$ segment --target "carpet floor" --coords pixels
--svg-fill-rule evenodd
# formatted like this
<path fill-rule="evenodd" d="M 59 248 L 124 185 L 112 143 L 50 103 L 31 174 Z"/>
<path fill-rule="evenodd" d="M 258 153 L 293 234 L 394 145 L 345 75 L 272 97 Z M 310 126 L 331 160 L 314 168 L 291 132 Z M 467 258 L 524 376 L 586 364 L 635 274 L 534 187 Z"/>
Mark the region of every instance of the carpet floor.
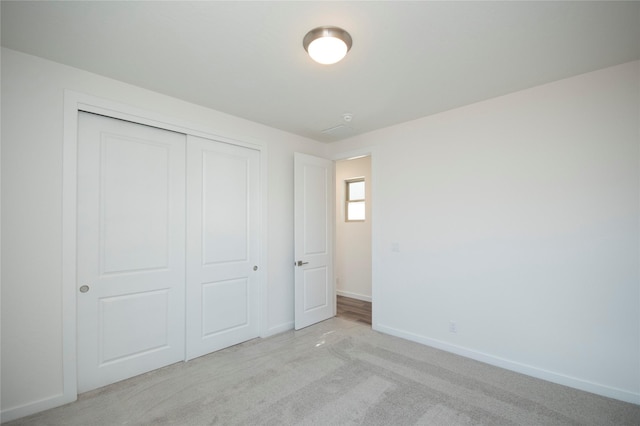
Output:
<path fill-rule="evenodd" d="M 179 363 L 81 395 L 76 402 L 8 423 L 12 426 L 27 425 L 357 425 L 640 425 L 640 406 L 603 397 L 532 378 L 374 331 L 369 326 L 339 318 L 334 318 L 302 330 L 286 332 L 266 339 L 257 339 L 184 363 Z"/>

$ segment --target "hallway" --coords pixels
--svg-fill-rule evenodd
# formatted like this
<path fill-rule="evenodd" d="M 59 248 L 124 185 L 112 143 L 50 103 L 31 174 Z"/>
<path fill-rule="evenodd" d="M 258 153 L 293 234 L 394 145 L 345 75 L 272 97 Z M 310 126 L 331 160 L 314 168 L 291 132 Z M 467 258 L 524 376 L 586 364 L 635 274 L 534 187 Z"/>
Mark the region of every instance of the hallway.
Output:
<path fill-rule="evenodd" d="M 369 325 L 372 325 L 372 303 L 356 299 L 346 297 L 337 295 L 337 317 L 354 321 Z"/>

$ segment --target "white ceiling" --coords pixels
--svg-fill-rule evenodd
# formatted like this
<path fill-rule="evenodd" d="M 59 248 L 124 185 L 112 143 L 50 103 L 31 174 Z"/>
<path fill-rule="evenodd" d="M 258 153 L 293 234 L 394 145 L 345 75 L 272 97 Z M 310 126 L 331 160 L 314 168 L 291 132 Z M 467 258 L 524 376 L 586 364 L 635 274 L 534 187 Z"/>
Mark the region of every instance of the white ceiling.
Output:
<path fill-rule="evenodd" d="M 310 138 L 330 142 L 556 80 L 640 58 L 640 2 L 426 2 L 381 1 L 371 2 L 245 2 L 129 1 L 23 2 L 1 1 L 1 42 L 5 47 L 50 59 Z M 327 67 L 309 60 L 301 41 L 308 30 L 323 25 L 340 26 L 353 36 L 353 48 L 342 62 Z M 342 124 L 346 126 L 329 134 L 322 131 Z M 343 121 L 343 113 L 354 114 L 350 124 Z"/>

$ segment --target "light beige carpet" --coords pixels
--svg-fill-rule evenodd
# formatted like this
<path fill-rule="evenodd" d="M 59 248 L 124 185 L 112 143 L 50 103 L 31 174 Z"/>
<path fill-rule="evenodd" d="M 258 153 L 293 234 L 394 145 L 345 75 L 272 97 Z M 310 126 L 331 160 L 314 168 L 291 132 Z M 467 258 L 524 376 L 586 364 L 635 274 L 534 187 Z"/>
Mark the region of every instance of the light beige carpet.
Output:
<path fill-rule="evenodd" d="M 376 332 L 361 324 L 335 318 L 297 332 L 288 332 L 266 339 L 258 339 L 184 363 L 177 364 L 81 395 L 77 402 L 9 423 L 15 425 L 335 425 L 357 424 L 371 425 L 640 425 L 640 406 L 621 402 L 542 381 Z"/>

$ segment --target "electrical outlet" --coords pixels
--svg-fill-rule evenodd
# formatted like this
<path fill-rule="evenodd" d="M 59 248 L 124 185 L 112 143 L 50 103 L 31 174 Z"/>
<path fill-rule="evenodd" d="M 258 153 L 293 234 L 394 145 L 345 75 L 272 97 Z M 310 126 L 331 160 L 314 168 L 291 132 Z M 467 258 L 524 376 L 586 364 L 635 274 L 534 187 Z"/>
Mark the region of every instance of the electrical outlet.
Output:
<path fill-rule="evenodd" d="M 455 321 L 450 321 L 449 326 L 449 331 L 452 333 L 457 333 L 457 325 Z"/>

